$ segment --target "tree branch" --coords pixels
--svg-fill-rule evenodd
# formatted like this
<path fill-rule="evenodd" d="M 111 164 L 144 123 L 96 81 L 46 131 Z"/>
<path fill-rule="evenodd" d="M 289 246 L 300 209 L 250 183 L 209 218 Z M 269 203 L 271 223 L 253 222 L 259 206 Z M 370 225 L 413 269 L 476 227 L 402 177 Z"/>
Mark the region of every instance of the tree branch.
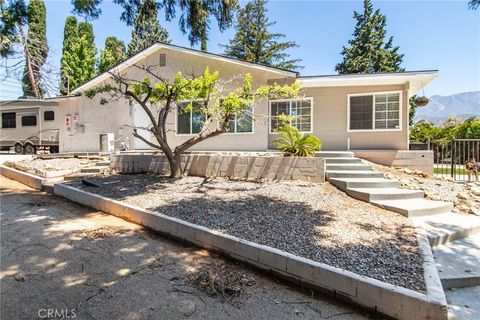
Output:
<path fill-rule="evenodd" d="M 142 136 L 137 133 L 137 129 L 134 129 L 133 132 L 133 136 L 139 139 L 148 145 L 154 148 L 162 150 L 162 148 L 158 145 L 152 143 L 146 139 Z"/>

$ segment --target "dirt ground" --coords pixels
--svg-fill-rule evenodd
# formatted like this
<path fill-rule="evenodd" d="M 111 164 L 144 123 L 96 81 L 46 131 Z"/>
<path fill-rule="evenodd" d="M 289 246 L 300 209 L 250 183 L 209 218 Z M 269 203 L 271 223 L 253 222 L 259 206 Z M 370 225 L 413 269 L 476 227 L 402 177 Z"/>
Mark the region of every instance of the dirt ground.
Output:
<path fill-rule="evenodd" d="M 50 309 L 66 317 L 81 319 L 301 319 L 365 319 L 369 316 L 362 311 L 309 292 L 299 291 L 274 278 L 192 247 L 185 247 L 118 218 L 80 206 L 58 197 L 35 191 L 16 182 L 0 176 L 1 192 L 1 262 L 0 270 L 1 308 L 0 319 L 30 319 L 45 318 Z M 194 280 L 199 273 L 214 267 L 226 268 L 250 281 L 240 295 L 228 300 L 221 294 L 213 296 L 202 290 Z"/>

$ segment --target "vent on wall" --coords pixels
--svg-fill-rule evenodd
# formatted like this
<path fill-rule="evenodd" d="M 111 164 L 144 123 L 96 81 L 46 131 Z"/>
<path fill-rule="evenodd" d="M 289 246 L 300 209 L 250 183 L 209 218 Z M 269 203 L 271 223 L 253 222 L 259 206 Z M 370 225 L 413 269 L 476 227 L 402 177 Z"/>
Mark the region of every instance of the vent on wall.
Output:
<path fill-rule="evenodd" d="M 165 67 L 166 65 L 166 55 L 167 54 L 163 53 L 159 55 L 159 67 Z"/>

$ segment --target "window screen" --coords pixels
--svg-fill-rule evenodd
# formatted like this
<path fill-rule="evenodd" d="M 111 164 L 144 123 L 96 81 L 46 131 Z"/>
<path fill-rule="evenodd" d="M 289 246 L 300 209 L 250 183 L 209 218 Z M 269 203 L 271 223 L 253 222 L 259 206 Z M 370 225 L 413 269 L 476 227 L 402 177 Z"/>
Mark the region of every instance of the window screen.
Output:
<path fill-rule="evenodd" d="M 16 128 L 16 113 L 12 112 L 8 112 L 10 113 L 2 113 L 2 128 Z"/>
<path fill-rule="evenodd" d="M 37 124 L 37 117 L 34 115 L 30 115 L 32 116 L 22 116 L 22 126 L 36 126 Z"/>
<path fill-rule="evenodd" d="M 350 129 L 352 130 L 373 129 L 373 98 L 372 94 L 367 96 L 356 96 L 350 97 Z"/>
<path fill-rule="evenodd" d="M 54 111 L 45 111 L 44 114 L 44 120 L 47 121 L 53 121 L 54 119 Z"/>

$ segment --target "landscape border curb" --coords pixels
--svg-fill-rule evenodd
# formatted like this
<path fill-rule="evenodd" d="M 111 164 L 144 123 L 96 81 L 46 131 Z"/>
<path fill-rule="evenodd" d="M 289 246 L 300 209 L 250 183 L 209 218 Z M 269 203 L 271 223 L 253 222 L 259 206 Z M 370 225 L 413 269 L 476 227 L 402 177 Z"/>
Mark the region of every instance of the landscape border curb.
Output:
<path fill-rule="evenodd" d="M 28 186 L 37 190 L 44 190 L 44 185 L 49 182 L 49 179 L 44 178 L 28 173 L 12 168 L 2 165 L 0 168 L 0 174 L 6 177 L 17 181 Z"/>
<path fill-rule="evenodd" d="M 273 248 L 255 243 L 197 225 L 153 211 L 141 208 L 115 200 L 91 193 L 58 182 L 54 186 L 54 194 L 58 195 L 70 200 L 111 214 L 154 230 L 166 236 L 218 252 L 263 270 L 271 272 L 280 277 L 301 286 L 320 291 L 378 313 L 399 319 L 411 320 L 416 319 L 448 319 L 446 301 L 435 266 L 432 253 L 425 235 L 420 233 L 418 238 L 420 249 L 424 258 L 424 272 L 427 294 L 423 294 L 412 290 L 382 282 L 378 280 L 307 259 Z"/>

